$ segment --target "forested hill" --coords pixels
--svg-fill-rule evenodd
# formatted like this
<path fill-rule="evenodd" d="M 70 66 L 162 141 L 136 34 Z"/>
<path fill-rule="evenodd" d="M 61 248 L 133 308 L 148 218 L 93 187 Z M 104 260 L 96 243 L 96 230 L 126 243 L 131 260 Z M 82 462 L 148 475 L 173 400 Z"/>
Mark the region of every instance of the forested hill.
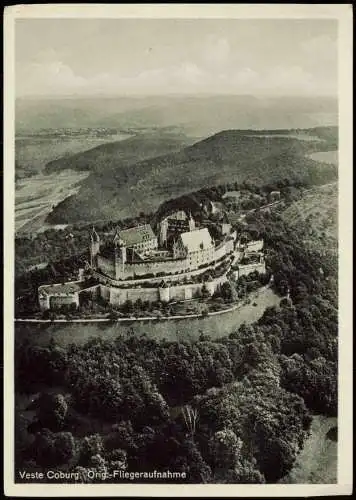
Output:
<path fill-rule="evenodd" d="M 53 160 L 46 165 L 46 173 L 60 172 L 65 169 L 103 173 L 103 174 L 117 171 L 134 163 L 165 154 L 176 152 L 182 148 L 193 143 L 194 139 L 186 137 L 185 135 L 169 130 L 164 130 L 159 134 L 152 132 L 153 133 L 138 134 L 125 140 L 111 142 L 100 145 L 83 152 Z"/>
<path fill-rule="evenodd" d="M 286 179 L 293 181 L 302 181 L 310 185 L 326 183 L 337 178 L 337 167 L 332 165 L 315 161 L 308 157 L 310 153 L 337 149 L 337 129 L 332 127 L 320 128 L 304 130 L 256 131 L 230 130 L 221 132 L 184 148 L 180 151 L 128 164 L 125 160 L 121 160 L 119 151 L 126 141 L 121 142 L 117 148 L 108 148 L 104 146 L 66 159 L 57 160 L 55 169 L 66 168 L 82 169 L 87 164 L 96 163 L 95 170 L 84 183 L 78 194 L 65 200 L 56 207 L 50 216 L 50 222 L 61 223 L 133 216 L 141 211 L 148 212 L 156 210 L 163 201 L 205 187 L 224 183 L 250 181 L 260 184 Z M 139 141 L 137 141 L 136 159 L 142 158 Z"/>

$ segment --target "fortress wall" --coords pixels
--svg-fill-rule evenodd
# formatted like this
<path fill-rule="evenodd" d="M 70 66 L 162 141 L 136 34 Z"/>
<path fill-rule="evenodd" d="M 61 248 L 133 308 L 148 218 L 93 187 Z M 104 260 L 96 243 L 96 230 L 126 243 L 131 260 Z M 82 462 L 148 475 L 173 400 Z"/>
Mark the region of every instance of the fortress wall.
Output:
<path fill-rule="evenodd" d="M 100 287 L 100 296 L 105 300 L 108 302 L 110 302 L 110 288 L 107 286 L 101 284 Z"/>
<path fill-rule="evenodd" d="M 219 245 L 215 250 L 215 260 L 217 260 L 221 258 L 234 250 L 234 241 L 232 240 L 228 240 Z"/>
<path fill-rule="evenodd" d="M 170 288 L 169 293 L 170 291 L 170 299 L 174 299 L 179 301 L 181 300 L 185 300 L 186 295 L 184 290 L 188 289 L 192 292 L 192 296 L 196 296 L 195 295 L 201 287 L 200 288 L 198 284 L 193 288 L 194 287 L 183 287 L 185 286 L 177 287 L 179 286 Z"/>
<path fill-rule="evenodd" d="M 196 268 L 200 265 L 205 264 L 211 262 L 215 259 L 215 253 L 214 248 L 208 248 L 208 249 L 197 252 L 191 253 L 188 258 L 191 267 Z"/>
<path fill-rule="evenodd" d="M 109 295 L 109 300 L 110 304 L 114 305 L 120 305 L 126 302 L 127 300 L 127 295 L 128 289 L 123 289 L 109 288 L 110 296 Z"/>
<path fill-rule="evenodd" d="M 101 295 L 100 285 L 95 285 L 91 287 L 89 287 L 84 289 L 79 292 L 79 299 L 81 294 L 90 294 L 92 298 L 96 298 Z"/>
<path fill-rule="evenodd" d="M 251 264 L 241 265 L 239 265 L 238 272 L 238 278 L 244 275 L 247 275 L 255 271 L 257 271 L 260 273 L 266 273 L 266 268 L 264 260 L 263 262 Z"/>
<path fill-rule="evenodd" d="M 235 260 L 240 260 L 243 256 L 243 251 L 241 249 L 237 248 L 237 250 L 236 248 L 234 252 L 235 258 Z"/>
<path fill-rule="evenodd" d="M 159 300 L 159 288 L 134 288 L 124 289 L 110 288 L 110 298 L 109 300 L 112 305 L 123 305 L 128 299 L 135 303 L 139 298 L 143 301 L 147 301 L 152 302 Z"/>
<path fill-rule="evenodd" d="M 158 273 L 170 273 L 175 274 L 191 272 L 192 276 L 195 270 L 198 274 L 203 271 L 198 269 L 199 265 L 212 263 L 215 260 L 221 259 L 234 250 L 234 244 L 233 240 L 228 240 L 219 245 L 215 250 L 210 249 L 204 250 L 198 254 L 192 254 L 187 258 L 183 259 L 165 260 L 153 262 L 138 262 L 134 263 L 126 262 L 124 268 L 121 263 L 115 263 L 114 259 L 109 259 L 98 255 L 98 267 L 100 271 L 113 279 L 119 280 L 124 280 L 135 277 L 138 279 L 142 276 L 149 274 L 157 276 Z M 116 282 L 120 287 L 120 281 Z"/>
<path fill-rule="evenodd" d="M 201 296 L 202 287 L 205 285 L 202 283 L 198 283 L 196 284 L 192 284 L 175 286 L 163 288 L 156 287 L 150 288 L 132 288 L 124 289 L 112 288 L 101 286 L 102 297 L 107 299 L 112 305 L 123 305 L 128 299 L 135 303 L 139 298 L 143 301 L 155 302 L 159 300 L 165 301 L 174 300 L 185 300 Z M 224 282 L 226 281 L 226 276 L 223 276 L 208 283 L 211 290 L 211 294 Z"/>
<path fill-rule="evenodd" d="M 193 271 L 186 271 L 182 273 L 170 276 L 161 276 L 157 277 L 136 279 L 124 280 L 116 280 L 112 278 L 106 277 L 99 273 L 94 271 L 93 274 L 97 279 L 99 279 L 102 285 L 111 286 L 118 286 L 116 287 L 138 284 L 142 283 L 142 279 L 153 284 L 155 283 L 160 284 L 163 278 L 166 281 L 179 281 L 184 279 L 188 279 L 191 277 L 196 276 L 201 274 L 209 269 L 207 266 L 206 268 L 196 269 Z M 240 256 L 240 252 L 235 252 L 235 256 Z M 220 261 L 217 266 L 221 264 Z M 225 254 L 222 255 L 225 256 Z"/>
<path fill-rule="evenodd" d="M 247 244 L 247 251 L 250 252 L 260 251 L 262 250 L 264 245 L 264 241 L 262 240 L 254 240 L 256 241 L 252 241 Z"/>
<path fill-rule="evenodd" d="M 231 239 L 225 242 L 226 250 L 227 253 L 235 251 L 234 250 L 234 239 Z"/>
<path fill-rule="evenodd" d="M 123 273 L 121 264 L 116 265 L 116 279 L 125 279 L 129 277 L 133 277 L 135 275 L 138 277 L 147 274 L 168 273 L 170 272 L 175 273 L 182 272 L 186 271 L 189 267 L 189 261 L 186 259 L 168 261 L 170 260 L 163 261 L 135 263 L 131 264 L 126 262 Z"/>
<path fill-rule="evenodd" d="M 157 288 L 143 289 L 145 288 L 139 289 L 140 288 L 136 289 L 128 289 L 127 296 L 127 300 L 131 300 L 132 302 L 136 302 L 139 298 L 143 301 L 148 301 L 152 302 L 157 301 L 160 299 L 159 294 L 159 289 Z"/>
<path fill-rule="evenodd" d="M 45 295 L 44 297 L 39 297 L 39 305 L 41 310 L 43 311 L 49 309 L 50 309 L 50 303 L 49 296 Z"/>
<path fill-rule="evenodd" d="M 49 299 L 50 306 L 51 310 L 53 308 L 59 307 L 62 305 L 69 305 L 74 303 L 78 308 L 79 304 L 79 298 L 78 293 L 72 293 L 74 294 L 53 295 L 51 295 Z"/>
<path fill-rule="evenodd" d="M 115 275 L 115 262 L 113 257 L 113 259 L 109 259 L 105 257 L 98 255 L 97 258 L 97 267 L 105 274 L 114 277 Z"/>

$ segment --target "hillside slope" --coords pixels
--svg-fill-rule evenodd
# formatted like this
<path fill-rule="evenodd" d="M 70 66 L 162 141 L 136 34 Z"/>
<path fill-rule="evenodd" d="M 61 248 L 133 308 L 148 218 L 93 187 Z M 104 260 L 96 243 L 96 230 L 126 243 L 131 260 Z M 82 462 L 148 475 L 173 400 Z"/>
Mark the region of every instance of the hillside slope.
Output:
<path fill-rule="evenodd" d="M 302 233 L 304 244 L 311 249 L 322 253 L 326 252 L 337 256 L 338 248 L 338 187 L 336 182 L 334 183 L 317 187 L 305 193 L 301 199 L 292 203 L 282 214 L 282 216 L 289 226 L 303 232 Z"/>
<path fill-rule="evenodd" d="M 114 171 L 118 171 L 127 166 L 147 159 L 178 151 L 183 147 L 193 143 L 194 139 L 188 139 L 185 135 L 166 131 L 162 131 L 159 133 L 151 132 L 153 133 L 138 134 L 122 141 L 117 141 L 106 143 L 73 155 L 60 158 L 52 161 L 47 164 L 46 169 L 47 173 L 59 172 L 66 169 L 95 172 L 99 174 L 105 172 Z"/>
<path fill-rule="evenodd" d="M 57 223 L 128 217 L 143 211 L 148 212 L 156 209 L 163 201 L 203 187 L 229 182 L 241 182 L 248 180 L 262 184 L 282 179 L 301 180 L 309 184 L 320 184 L 337 179 L 337 167 L 312 160 L 306 156 L 313 152 L 337 149 L 337 129 L 330 128 L 319 140 L 320 129 L 309 130 L 308 141 L 295 138 L 295 131 L 279 133 L 269 131 L 259 132 L 236 130 L 223 131 L 176 152 L 134 163 L 122 161 L 119 151 L 109 152 L 107 146 L 98 148 L 69 158 L 58 160 L 55 164 L 58 169 L 71 167 L 82 169 L 86 164 L 95 165 L 95 170 L 84 183 L 78 194 L 63 201 L 50 215 L 50 221 Z M 129 141 L 122 141 L 120 148 Z M 105 154 L 101 156 L 103 149 Z"/>

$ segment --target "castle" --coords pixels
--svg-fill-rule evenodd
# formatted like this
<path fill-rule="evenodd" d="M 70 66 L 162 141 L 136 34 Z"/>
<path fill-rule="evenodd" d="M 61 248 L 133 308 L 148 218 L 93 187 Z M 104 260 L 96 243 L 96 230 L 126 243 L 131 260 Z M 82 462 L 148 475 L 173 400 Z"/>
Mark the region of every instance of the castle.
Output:
<path fill-rule="evenodd" d="M 231 226 L 225 227 L 218 242 L 213 239 L 207 227 L 197 227 L 192 215 L 181 211 L 161 220 L 156 235 L 149 224 L 116 231 L 113 238 L 108 242 L 103 242 L 93 226 L 90 236 L 90 257 L 86 271 L 82 270 L 78 281 L 55 285 L 43 285 L 39 287 L 39 303 L 42 310 L 55 308 L 64 304 L 73 304 L 79 307 L 81 294 L 89 294 L 93 297 L 100 297 L 105 301 L 115 306 L 123 304 L 129 300 L 155 301 L 186 300 L 201 296 L 204 289 L 211 295 L 227 280 L 227 273 L 231 272 L 236 278 L 254 271 L 265 272 L 262 240 L 241 245 Z"/>

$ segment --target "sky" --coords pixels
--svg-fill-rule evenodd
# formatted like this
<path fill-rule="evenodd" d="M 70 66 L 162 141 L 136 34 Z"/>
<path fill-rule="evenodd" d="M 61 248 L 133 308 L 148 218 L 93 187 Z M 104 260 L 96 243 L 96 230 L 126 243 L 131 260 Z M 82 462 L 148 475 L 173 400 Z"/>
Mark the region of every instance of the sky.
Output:
<path fill-rule="evenodd" d="M 96 95 L 228 94 L 283 96 L 337 96 L 337 21 L 331 20 L 218 19 L 17 19 L 15 29 L 15 72 L 17 97 L 33 96 Z"/>

